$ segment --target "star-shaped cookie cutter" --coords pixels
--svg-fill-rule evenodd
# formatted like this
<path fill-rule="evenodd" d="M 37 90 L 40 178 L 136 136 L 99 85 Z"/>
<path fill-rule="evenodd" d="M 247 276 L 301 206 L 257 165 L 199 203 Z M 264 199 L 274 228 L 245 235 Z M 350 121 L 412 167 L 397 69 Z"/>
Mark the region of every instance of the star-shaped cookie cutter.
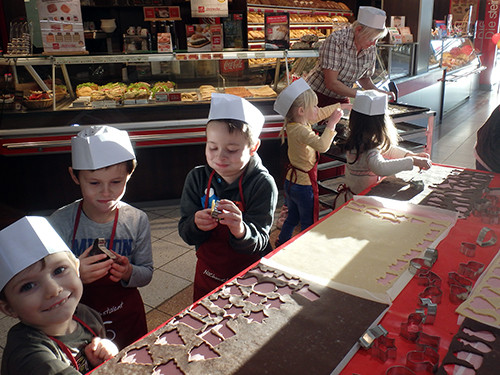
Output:
<path fill-rule="evenodd" d="M 418 373 L 426 371 L 429 373 L 433 373 L 436 368 L 439 361 L 439 355 L 433 348 L 427 347 L 422 351 L 411 351 L 407 353 L 406 362 L 406 366 L 414 372 Z"/>
<path fill-rule="evenodd" d="M 371 349 L 371 356 L 378 359 L 382 362 L 386 362 L 388 358 L 389 359 L 395 359 L 396 357 L 397 349 L 395 345 L 395 338 L 390 338 L 386 336 L 380 336 L 375 340 Z"/>
<path fill-rule="evenodd" d="M 476 261 L 470 261 L 467 263 L 460 263 L 459 266 L 458 270 L 458 274 L 462 275 L 467 278 L 472 280 L 476 280 L 480 276 L 484 269 L 484 264 Z"/>

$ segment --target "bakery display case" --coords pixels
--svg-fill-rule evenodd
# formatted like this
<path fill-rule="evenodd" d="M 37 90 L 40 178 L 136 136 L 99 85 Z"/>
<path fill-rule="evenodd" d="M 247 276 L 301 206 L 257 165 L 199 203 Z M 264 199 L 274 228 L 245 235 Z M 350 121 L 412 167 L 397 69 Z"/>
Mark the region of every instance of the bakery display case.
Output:
<path fill-rule="evenodd" d="M 461 68 L 473 66 L 480 66 L 480 61 L 470 39 L 466 37 L 458 37 L 454 38 L 448 38 L 431 40 L 431 54 L 429 60 L 429 68 L 433 68 L 440 67 L 449 71 L 450 72 Z"/>
<path fill-rule="evenodd" d="M 290 24 L 290 49 L 307 49 L 314 48 L 314 43 L 325 38 L 334 30 L 347 26 L 353 19 L 353 14 L 347 5 L 341 2 L 327 1 L 291 1 L 269 0 L 249 0 L 247 6 L 248 48 L 252 50 L 260 50 L 265 49 L 265 24 L 264 22 L 265 14 L 285 12 L 289 14 Z"/>
<path fill-rule="evenodd" d="M 388 79 L 393 80 L 415 75 L 414 74 L 415 50 L 417 43 L 389 44 L 384 43 L 378 43 L 377 46 L 378 50 L 378 54 L 387 71 Z"/>

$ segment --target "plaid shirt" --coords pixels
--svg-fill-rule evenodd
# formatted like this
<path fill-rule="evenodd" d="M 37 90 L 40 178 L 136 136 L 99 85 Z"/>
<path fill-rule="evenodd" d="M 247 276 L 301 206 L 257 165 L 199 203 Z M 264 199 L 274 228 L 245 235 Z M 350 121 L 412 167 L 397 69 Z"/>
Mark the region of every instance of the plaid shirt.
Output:
<path fill-rule="evenodd" d="M 321 93 L 327 96 L 339 99 L 345 98 L 326 88 L 324 80 L 323 68 L 339 72 L 337 79 L 347 86 L 351 88 L 358 79 L 366 77 L 370 77 L 374 74 L 376 59 L 376 47 L 372 46 L 358 53 L 354 40 L 354 31 L 349 27 L 334 32 L 329 36 L 321 46 L 319 50 L 319 60 L 317 64 L 306 79 L 308 83 L 314 91 Z"/>

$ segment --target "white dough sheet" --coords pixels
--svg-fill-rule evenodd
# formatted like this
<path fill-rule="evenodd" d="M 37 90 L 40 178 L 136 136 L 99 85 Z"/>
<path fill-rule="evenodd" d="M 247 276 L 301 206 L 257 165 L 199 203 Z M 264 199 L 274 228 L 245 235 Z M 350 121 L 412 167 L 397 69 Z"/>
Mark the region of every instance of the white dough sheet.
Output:
<path fill-rule="evenodd" d="M 409 260 L 419 258 L 427 248 L 435 248 L 442 239 L 446 236 L 457 220 L 456 212 L 377 197 L 356 196 L 353 200 L 319 222 L 269 258 L 261 260 L 265 264 L 271 266 L 343 292 L 378 302 L 391 303 L 408 283 L 412 276 L 408 269 Z"/>

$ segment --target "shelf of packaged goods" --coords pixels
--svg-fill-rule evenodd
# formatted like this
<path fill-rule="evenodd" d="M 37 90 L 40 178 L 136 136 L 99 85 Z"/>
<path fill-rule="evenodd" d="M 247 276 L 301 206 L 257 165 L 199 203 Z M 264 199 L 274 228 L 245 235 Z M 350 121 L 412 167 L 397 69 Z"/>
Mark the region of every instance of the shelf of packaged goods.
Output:
<path fill-rule="evenodd" d="M 339 9 L 333 10 L 335 9 L 309 8 L 305 7 L 303 8 L 279 6 L 270 6 L 254 5 L 248 4 L 247 9 L 248 12 L 263 13 L 267 13 L 282 12 L 301 14 L 329 15 L 336 16 L 334 15 L 347 16 L 351 16 L 354 14 L 350 11 Z"/>
<path fill-rule="evenodd" d="M 131 140 L 135 147 L 150 147 L 199 144 L 206 142 L 205 133 L 206 119 L 187 119 L 185 120 L 140 122 L 128 123 L 114 123 L 113 126 L 129 132 Z M 32 154 L 43 154 L 61 152 L 70 152 L 71 138 L 84 128 L 83 126 L 67 126 L 65 127 L 29 128 L 5 130 L 0 130 L 0 155 L 8 156 Z M 261 139 L 279 139 L 279 133 L 283 124 L 283 118 L 278 115 L 267 115 L 265 119 L 265 124 L 261 134 Z"/>

